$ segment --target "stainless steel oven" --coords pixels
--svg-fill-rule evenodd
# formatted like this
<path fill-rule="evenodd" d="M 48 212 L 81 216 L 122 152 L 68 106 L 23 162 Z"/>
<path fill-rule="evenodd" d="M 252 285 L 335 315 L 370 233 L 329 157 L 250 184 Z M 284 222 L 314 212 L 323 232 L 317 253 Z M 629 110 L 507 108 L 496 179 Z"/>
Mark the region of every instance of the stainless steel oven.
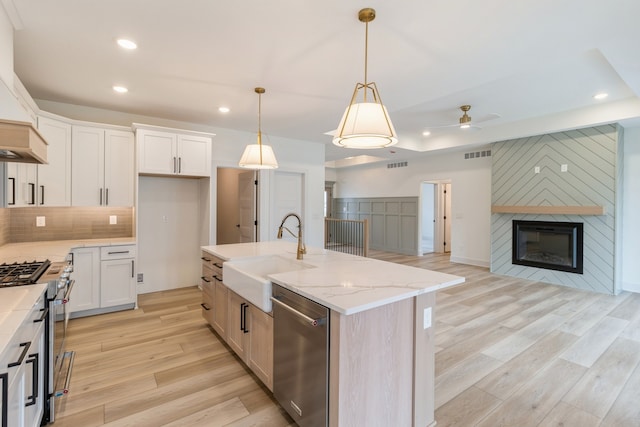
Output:
<path fill-rule="evenodd" d="M 44 278 L 48 284 L 47 297 L 49 312 L 49 326 L 46 332 L 46 345 L 49 352 L 45 375 L 45 382 L 48 391 L 43 420 L 43 424 L 54 422 L 56 417 L 57 399 L 68 395 L 75 353 L 65 348 L 70 311 L 69 304 L 74 283 L 69 274 L 73 271 L 72 258 L 66 262 L 52 264 Z"/>

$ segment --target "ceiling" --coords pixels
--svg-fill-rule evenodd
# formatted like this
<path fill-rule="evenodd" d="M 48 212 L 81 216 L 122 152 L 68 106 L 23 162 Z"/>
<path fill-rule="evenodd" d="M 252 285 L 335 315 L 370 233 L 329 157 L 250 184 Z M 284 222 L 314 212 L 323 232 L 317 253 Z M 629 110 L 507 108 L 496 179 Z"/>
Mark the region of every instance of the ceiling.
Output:
<path fill-rule="evenodd" d="M 334 167 L 381 159 L 405 159 L 440 149 L 463 148 L 503 139 L 640 117 L 640 24 L 640 2 L 633 0 L 586 1 L 582 0 L 541 0 L 530 2 L 500 0 L 474 1 L 412 0 L 349 2 L 342 0 L 315 2 L 296 0 L 189 1 L 161 0 L 63 0 L 49 1 L 13 0 L 22 24 L 14 36 L 15 71 L 34 99 L 74 104 L 252 132 L 257 131 L 257 85 L 267 88 L 262 100 L 262 131 L 268 135 L 327 144 L 326 159 Z M 327 132 L 336 128 L 356 84 L 364 79 L 364 26 L 356 17 L 362 7 L 374 7 L 378 16 L 369 26 L 368 80 L 375 81 L 400 138 L 397 146 L 380 150 L 350 150 L 333 146 Z M 461 114 L 458 106 L 471 104 L 470 115 L 482 129 L 464 131 L 454 126 Z M 126 52 L 115 43 L 121 36 L 136 41 L 138 49 Z M 116 94 L 111 87 L 116 84 L 130 88 L 127 94 Z M 600 102 L 592 98 L 599 91 L 610 95 Z M 224 105 L 232 110 L 224 115 L 217 110 Z M 358 154 L 370 157 L 345 160 Z"/>

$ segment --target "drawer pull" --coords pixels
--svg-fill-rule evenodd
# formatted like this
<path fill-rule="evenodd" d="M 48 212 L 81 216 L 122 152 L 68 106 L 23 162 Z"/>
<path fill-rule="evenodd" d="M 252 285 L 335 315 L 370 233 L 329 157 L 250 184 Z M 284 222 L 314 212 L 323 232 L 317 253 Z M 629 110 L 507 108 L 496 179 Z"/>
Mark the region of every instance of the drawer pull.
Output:
<path fill-rule="evenodd" d="M 208 262 L 212 261 L 211 260 L 210 258 L 202 257 L 201 258 L 202 260 Z"/>
<path fill-rule="evenodd" d="M 214 266 L 218 268 L 223 268 L 222 264 L 218 263 L 214 263 Z"/>
<path fill-rule="evenodd" d="M 18 361 L 8 364 L 8 368 L 9 368 L 21 365 L 23 361 L 27 354 L 31 344 L 31 342 L 25 342 L 20 344 L 20 347 L 24 347 Z"/>
<path fill-rule="evenodd" d="M 201 279 L 206 282 L 208 283 L 212 282 L 204 276 L 202 276 Z"/>
<path fill-rule="evenodd" d="M 42 314 L 40 318 L 34 320 L 33 322 L 36 323 L 41 322 L 45 320 L 48 314 L 48 308 L 43 309 L 39 310 L 42 311 Z"/>
<path fill-rule="evenodd" d="M 201 303 L 201 307 L 207 311 L 211 310 L 210 306 L 209 308 L 206 303 Z"/>
<path fill-rule="evenodd" d="M 129 252 L 129 250 L 124 250 L 126 251 L 110 251 L 109 250 L 108 255 L 125 254 L 128 254 Z"/>
<path fill-rule="evenodd" d="M 223 279 L 218 277 L 219 276 L 215 275 L 213 277 L 216 281 L 221 282 L 223 281 Z"/>

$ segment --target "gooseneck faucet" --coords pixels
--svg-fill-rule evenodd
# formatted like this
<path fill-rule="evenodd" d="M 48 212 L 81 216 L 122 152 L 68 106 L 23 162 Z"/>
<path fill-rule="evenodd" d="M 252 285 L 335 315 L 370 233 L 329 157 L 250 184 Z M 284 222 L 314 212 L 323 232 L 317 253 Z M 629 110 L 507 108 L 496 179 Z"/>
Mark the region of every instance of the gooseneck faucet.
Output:
<path fill-rule="evenodd" d="M 283 230 L 285 230 L 291 234 L 292 236 L 297 238 L 297 250 L 296 257 L 299 261 L 303 259 L 303 254 L 306 254 L 306 249 L 304 244 L 302 240 L 302 225 L 301 218 L 297 214 L 293 213 L 288 213 L 283 219 L 278 229 L 277 238 L 282 240 Z M 298 231 L 297 236 L 290 230 L 284 226 L 286 220 L 291 216 L 295 217 L 298 222 Z"/>

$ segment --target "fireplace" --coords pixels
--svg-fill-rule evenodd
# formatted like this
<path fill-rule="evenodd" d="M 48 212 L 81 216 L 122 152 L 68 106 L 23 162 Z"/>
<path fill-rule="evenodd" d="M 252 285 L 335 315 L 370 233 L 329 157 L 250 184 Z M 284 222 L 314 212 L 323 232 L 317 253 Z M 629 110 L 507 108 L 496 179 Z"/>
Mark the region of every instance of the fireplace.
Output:
<path fill-rule="evenodd" d="M 583 223 L 513 220 L 512 257 L 512 264 L 570 272 L 579 274 L 583 274 Z"/>

